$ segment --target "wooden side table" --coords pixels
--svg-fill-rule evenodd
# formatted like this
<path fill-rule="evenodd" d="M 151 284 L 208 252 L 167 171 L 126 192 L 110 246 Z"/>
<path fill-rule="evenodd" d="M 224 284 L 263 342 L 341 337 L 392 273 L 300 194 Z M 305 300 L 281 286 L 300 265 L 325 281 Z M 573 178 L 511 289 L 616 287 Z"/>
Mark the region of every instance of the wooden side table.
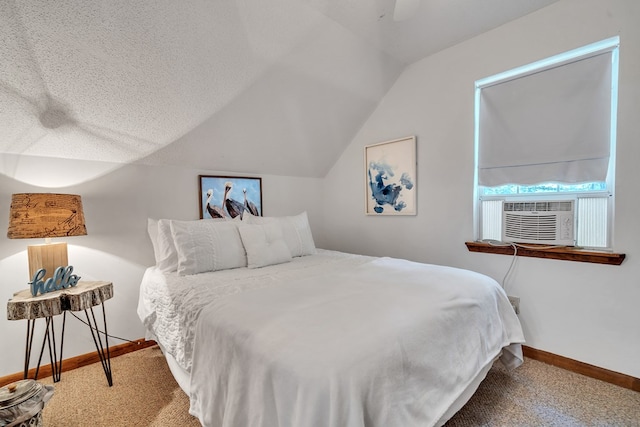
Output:
<path fill-rule="evenodd" d="M 34 380 L 37 378 L 45 347 L 48 347 L 54 383 L 60 381 L 62 370 L 62 357 L 66 317 L 67 311 L 84 311 L 93 340 L 109 385 L 113 385 L 108 342 L 106 313 L 103 302 L 113 297 L 113 286 L 111 282 L 99 281 L 80 281 L 76 286 L 34 297 L 29 289 L 18 292 L 7 302 L 7 320 L 27 320 L 27 330 L 24 369 L 25 380 L 28 375 L 36 319 L 41 318 L 46 320 L 45 331 L 36 369 Z M 103 344 L 98 327 L 93 307 L 102 304 L 103 323 L 105 340 Z M 60 343 L 58 356 L 53 317 L 62 314 L 63 316 Z"/>

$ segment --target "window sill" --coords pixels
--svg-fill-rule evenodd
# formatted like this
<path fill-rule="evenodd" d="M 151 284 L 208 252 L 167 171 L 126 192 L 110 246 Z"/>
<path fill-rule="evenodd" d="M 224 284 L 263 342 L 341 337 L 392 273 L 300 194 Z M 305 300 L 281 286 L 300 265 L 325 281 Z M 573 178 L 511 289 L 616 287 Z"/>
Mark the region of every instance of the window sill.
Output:
<path fill-rule="evenodd" d="M 552 259 L 613 265 L 620 265 L 626 257 L 626 254 L 596 251 L 567 247 L 548 248 L 544 245 L 539 245 L 528 244 L 525 247 L 518 246 L 517 251 L 518 256 Z M 514 255 L 514 247 L 505 245 L 495 245 L 483 242 L 464 242 L 470 252 L 477 252 L 510 255 Z"/>

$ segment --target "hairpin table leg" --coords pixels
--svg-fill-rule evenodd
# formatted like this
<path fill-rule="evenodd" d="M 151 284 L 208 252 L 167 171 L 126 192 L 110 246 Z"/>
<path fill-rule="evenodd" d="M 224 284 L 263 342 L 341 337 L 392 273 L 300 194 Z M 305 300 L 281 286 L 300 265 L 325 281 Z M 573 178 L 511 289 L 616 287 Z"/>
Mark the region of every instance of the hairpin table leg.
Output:
<path fill-rule="evenodd" d="M 106 315 L 104 304 L 102 302 L 103 321 L 105 340 L 104 346 L 101 338 L 96 319 L 92 306 L 88 309 L 84 310 L 92 335 L 97 352 L 108 382 L 109 386 L 113 385 L 110 357 L 110 352 L 108 342 L 108 337 Z M 89 312 L 91 313 L 91 317 L 89 316 Z"/>

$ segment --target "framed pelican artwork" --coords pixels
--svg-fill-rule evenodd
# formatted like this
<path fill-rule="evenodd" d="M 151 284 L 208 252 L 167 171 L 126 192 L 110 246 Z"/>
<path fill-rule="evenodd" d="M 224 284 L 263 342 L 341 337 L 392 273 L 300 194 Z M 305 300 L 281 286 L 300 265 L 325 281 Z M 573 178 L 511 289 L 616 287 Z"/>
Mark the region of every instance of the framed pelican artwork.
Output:
<path fill-rule="evenodd" d="M 416 215 L 416 136 L 411 136 L 403 138 L 370 145 L 364 147 L 366 196 L 365 213 L 369 215 Z"/>
<path fill-rule="evenodd" d="M 199 175 L 199 193 L 200 215 L 200 219 L 223 218 L 232 219 L 237 218 L 241 219 L 245 211 L 255 216 L 262 216 L 262 200 L 261 177 L 213 176 Z"/>

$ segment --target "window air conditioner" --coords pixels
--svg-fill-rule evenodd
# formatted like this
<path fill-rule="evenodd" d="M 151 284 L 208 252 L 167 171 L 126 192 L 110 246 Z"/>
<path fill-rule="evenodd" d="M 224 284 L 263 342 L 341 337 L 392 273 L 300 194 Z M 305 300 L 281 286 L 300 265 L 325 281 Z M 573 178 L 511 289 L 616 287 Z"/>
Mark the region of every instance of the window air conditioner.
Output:
<path fill-rule="evenodd" d="M 553 201 L 503 201 L 502 230 L 502 240 L 506 242 L 531 243 L 575 246 L 575 227 L 574 214 L 575 200 L 557 200 Z"/>

